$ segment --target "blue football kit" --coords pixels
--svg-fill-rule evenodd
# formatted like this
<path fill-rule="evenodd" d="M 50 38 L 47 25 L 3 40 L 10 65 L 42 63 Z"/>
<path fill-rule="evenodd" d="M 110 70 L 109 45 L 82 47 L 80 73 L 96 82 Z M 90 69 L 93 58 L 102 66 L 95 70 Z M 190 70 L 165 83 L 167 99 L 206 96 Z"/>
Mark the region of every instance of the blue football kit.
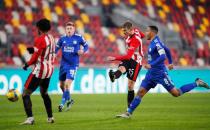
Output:
<path fill-rule="evenodd" d="M 158 36 L 156 36 L 151 42 L 148 48 L 148 62 L 151 66 L 151 69 L 149 69 L 146 75 L 144 80 L 142 81 L 141 86 L 142 87 L 149 91 L 151 87 L 152 88 L 153 88 L 158 84 L 164 85 L 162 86 L 168 91 L 169 91 L 174 88 L 174 84 L 173 83 L 168 75 L 168 73 L 164 63 L 166 57 L 168 58 L 169 64 L 172 64 L 172 58 L 169 50 L 160 40 Z"/>
<path fill-rule="evenodd" d="M 59 39 L 57 44 L 56 47 L 56 54 L 61 47 L 62 51 L 62 57 L 60 65 L 59 78 L 60 81 L 65 81 L 67 79 L 75 80 L 74 79 L 78 66 L 79 66 L 79 57 L 78 52 L 80 49 L 82 45 L 85 53 L 88 49 L 88 45 L 87 43 L 81 35 L 75 33 L 74 35 L 70 36 L 63 36 Z"/>
<path fill-rule="evenodd" d="M 59 39 L 57 44 L 56 47 L 56 54 L 60 48 L 62 51 L 62 58 L 60 64 L 59 79 L 60 81 L 64 81 L 67 79 L 74 80 L 76 73 L 77 69 L 79 66 L 79 56 L 78 51 L 83 48 L 83 49 L 85 53 L 88 49 L 88 45 L 84 38 L 80 35 L 75 33 L 71 36 L 63 36 Z M 67 109 L 65 110 L 69 110 L 74 101 L 71 98 L 70 90 L 68 89 L 63 89 L 63 93 L 61 101 L 61 103 L 58 107 L 60 113 L 61 112 L 63 108 L 65 103 L 67 102 Z"/>

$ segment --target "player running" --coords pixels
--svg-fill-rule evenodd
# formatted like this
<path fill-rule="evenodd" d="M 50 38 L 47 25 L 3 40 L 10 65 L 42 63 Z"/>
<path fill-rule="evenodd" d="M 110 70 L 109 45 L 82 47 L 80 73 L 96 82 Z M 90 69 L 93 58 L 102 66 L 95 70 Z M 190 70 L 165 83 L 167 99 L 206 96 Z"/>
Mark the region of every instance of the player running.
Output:
<path fill-rule="evenodd" d="M 166 46 L 162 43 L 157 35 L 159 29 L 155 26 L 149 26 L 146 32 L 146 36 L 147 40 L 151 40 L 150 44 L 148 48 L 148 64 L 145 65 L 145 68 L 149 70 L 148 71 L 146 75 L 144 80 L 143 80 L 136 96 L 128 108 L 126 113 L 121 114 L 116 117 L 129 118 L 138 105 L 140 104 L 141 100 L 146 93 L 152 88 L 154 88 L 157 84 L 161 84 L 169 93 L 175 97 L 181 96 L 183 94 L 187 92 L 188 92 L 196 87 L 201 87 L 205 88 L 210 89 L 210 86 L 199 78 L 196 78 L 194 82 L 187 84 L 184 85 L 177 89 L 169 77 L 165 66 L 164 61 L 167 55 L 165 50 Z M 172 63 L 169 67 L 171 70 L 173 67 Z"/>
<path fill-rule="evenodd" d="M 34 124 L 34 118 L 32 112 L 32 103 L 30 97 L 31 94 L 36 90 L 39 85 L 40 87 L 40 92 L 43 99 L 46 111 L 48 116 L 47 121 L 49 123 L 53 123 L 54 119 L 52 113 L 52 109 L 51 100 L 47 92 L 49 85 L 50 79 L 52 75 L 54 68 L 53 63 L 54 65 L 55 51 L 55 42 L 53 36 L 49 34 L 48 33 L 51 27 L 50 25 L 50 21 L 46 19 L 40 19 L 36 24 L 37 30 L 38 28 L 39 36 L 35 39 L 35 43 L 33 48 L 28 48 L 29 53 L 33 53 L 32 56 L 28 62 L 24 65 L 23 69 L 26 70 L 29 66 L 34 65 L 33 71 L 30 74 L 26 82 L 25 83 L 23 92 L 22 97 L 25 111 L 28 118 L 22 123 L 21 124 L 31 125 Z"/>
<path fill-rule="evenodd" d="M 136 81 L 138 75 L 141 69 L 142 65 L 143 53 L 142 42 L 142 38 L 144 38 L 144 34 L 137 29 L 133 27 L 132 23 L 130 22 L 125 22 L 122 27 L 122 29 L 125 35 L 126 36 L 125 41 L 127 45 L 127 54 L 122 56 L 118 56 L 114 57 L 110 56 L 107 57 L 107 60 L 112 61 L 117 60 L 121 61 L 121 62 L 118 67 L 118 70 L 114 72 L 112 71 L 114 70 L 110 70 L 109 75 L 111 81 L 113 82 L 121 76 L 122 74 L 127 73 L 128 83 L 127 106 L 128 104 L 128 107 L 134 98 L 135 94 L 134 89 L 134 85 Z"/>
<path fill-rule="evenodd" d="M 79 57 L 85 53 L 88 49 L 88 45 L 84 38 L 80 35 L 75 33 L 75 24 L 72 22 L 68 22 L 65 27 L 66 35 L 61 37 L 58 42 L 56 46 L 56 54 L 61 47 L 62 51 L 62 59 L 60 65 L 59 77 L 60 83 L 60 88 L 62 89 L 63 93 L 61 103 L 58 107 L 58 111 L 61 112 L 62 112 L 63 109 L 66 102 L 67 102 L 67 106 L 66 111 L 69 110 L 74 102 L 71 98 L 70 93 L 70 87 L 75 77 L 77 69 L 79 65 Z"/>

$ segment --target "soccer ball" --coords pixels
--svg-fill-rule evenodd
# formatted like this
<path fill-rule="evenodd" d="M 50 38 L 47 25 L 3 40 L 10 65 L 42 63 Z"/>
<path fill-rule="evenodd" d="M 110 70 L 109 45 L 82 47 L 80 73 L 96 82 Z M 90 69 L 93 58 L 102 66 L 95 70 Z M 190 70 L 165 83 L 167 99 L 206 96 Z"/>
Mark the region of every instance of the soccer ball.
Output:
<path fill-rule="evenodd" d="M 10 89 L 6 95 L 8 100 L 12 102 L 14 102 L 18 101 L 18 100 L 20 96 L 20 92 L 16 89 Z"/>

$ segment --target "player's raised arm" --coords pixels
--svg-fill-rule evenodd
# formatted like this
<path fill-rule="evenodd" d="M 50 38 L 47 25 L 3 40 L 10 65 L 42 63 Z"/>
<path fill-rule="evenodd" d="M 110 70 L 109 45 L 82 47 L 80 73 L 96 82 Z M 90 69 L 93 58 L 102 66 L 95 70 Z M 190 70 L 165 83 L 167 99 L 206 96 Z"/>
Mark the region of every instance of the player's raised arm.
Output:
<path fill-rule="evenodd" d="M 115 57 L 115 60 L 121 60 L 119 61 L 124 60 L 129 60 L 131 58 L 138 46 L 138 41 L 137 40 L 133 40 L 130 46 L 127 50 L 127 51 L 126 55 L 118 56 Z"/>

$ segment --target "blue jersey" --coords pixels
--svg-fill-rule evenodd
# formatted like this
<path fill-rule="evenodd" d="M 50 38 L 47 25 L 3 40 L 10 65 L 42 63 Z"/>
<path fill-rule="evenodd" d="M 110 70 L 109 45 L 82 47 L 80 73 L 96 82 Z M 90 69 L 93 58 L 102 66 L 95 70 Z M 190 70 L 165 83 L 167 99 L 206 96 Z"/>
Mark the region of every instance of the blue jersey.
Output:
<path fill-rule="evenodd" d="M 56 47 L 56 54 L 60 48 L 62 49 L 62 53 L 61 66 L 63 66 L 78 67 L 79 65 L 79 57 L 78 52 L 80 49 L 81 44 L 84 48 L 84 51 L 85 53 L 88 49 L 88 45 L 87 43 L 82 36 L 78 34 L 75 34 L 71 36 L 63 36 L 59 39 L 57 44 Z"/>
<path fill-rule="evenodd" d="M 161 42 L 158 36 L 155 36 L 155 37 L 151 42 L 148 48 L 148 62 L 151 66 L 151 69 L 148 71 L 160 73 L 158 72 L 162 71 L 166 71 L 166 67 L 165 66 L 164 61 L 166 57 L 168 58 L 170 65 L 172 62 L 172 60 L 170 50 L 165 46 L 163 42 Z"/>

